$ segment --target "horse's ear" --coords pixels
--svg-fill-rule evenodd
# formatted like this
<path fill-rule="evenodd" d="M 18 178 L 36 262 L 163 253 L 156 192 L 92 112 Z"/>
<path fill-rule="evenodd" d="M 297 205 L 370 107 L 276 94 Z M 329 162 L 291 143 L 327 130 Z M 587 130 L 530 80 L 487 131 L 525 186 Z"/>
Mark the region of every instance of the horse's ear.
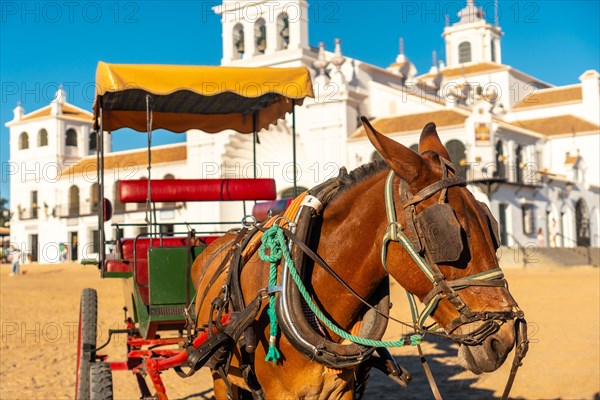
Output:
<path fill-rule="evenodd" d="M 450 161 L 450 156 L 447 150 L 443 145 L 437 133 L 436 126 L 433 122 L 429 122 L 431 123 L 426 124 L 422 131 L 420 138 L 419 145 L 419 153 L 421 154 L 426 151 L 433 151 L 445 159 Z"/>
<path fill-rule="evenodd" d="M 382 157 L 399 176 L 408 182 L 410 182 L 417 178 L 424 165 L 423 159 L 414 151 L 376 131 L 366 117 L 360 117 L 367 135 L 370 141 Z"/>

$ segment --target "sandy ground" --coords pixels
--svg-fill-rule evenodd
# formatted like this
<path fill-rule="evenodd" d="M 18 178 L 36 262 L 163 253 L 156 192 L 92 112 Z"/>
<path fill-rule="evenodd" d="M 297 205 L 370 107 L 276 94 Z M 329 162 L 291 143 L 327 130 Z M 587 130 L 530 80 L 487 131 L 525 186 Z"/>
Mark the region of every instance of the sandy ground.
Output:
<path fill-rule="evenodd" d="M 24 266 L 25 275 L 8 277 L 9 268 L 4 264 L 0 270 L 0 316 L 2 328 L 0 351 L 0 399 L 54 399 L 73 398 L 74 392 L 78 311 L 80 291 L 86 287 L 96 288 L 99 295 L 99 342 L 106 340 L 108 328 L 122 327 L 122 288 L 119 281 L 101 279 L 95 267 L 66 264 Z M 511 393 L 513 398 L 530 399 L 600 399 L 599 270 L 589 267 L 550 269 L 537 267 L 528 270 L 514 269 L 506 271 L 514 295 L 525 311 L 530 325 L 531 348 Z M 456 346 L 443 340 L 425 345 L 425 350 L 443 395 L 447 399 L 482 399 L 499 397 L 508 375 L 510 361 L 493 374 L 476 376 L 456 366 Z M 432 399 L 414 348 L 403 348 L 393 351 L 399 362 L 410 370 L 414 378 L 409 388 L 402 389 L 377 372 L 373 372 L 366 399 Z M 192 399 L 208 399 L 212 397 L 210 376 L 204 370 L 189 379 L 182 380 L 169 370 L 163 376 L 171 398 Z M 115 372 L 114 379 L 116 399 L 138 399 L 134 377 L 127 372 Z M 124 340 L 120 338 L 108 348 L 107 352 L 112 359 L 124 358 L 125 352 Z M 408 319 L 403 293 L 395 289 L 394 313 Z M 399 328 L 392 325 L 386 337 L 394 338 Z"/>

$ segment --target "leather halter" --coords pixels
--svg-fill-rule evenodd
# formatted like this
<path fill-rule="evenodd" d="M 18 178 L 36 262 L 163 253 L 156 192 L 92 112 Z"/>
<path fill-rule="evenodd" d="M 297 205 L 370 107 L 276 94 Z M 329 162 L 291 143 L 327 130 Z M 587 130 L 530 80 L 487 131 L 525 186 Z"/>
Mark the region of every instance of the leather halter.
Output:
<path fill-rule="evenodd" d="M 514 311 L 478 312 L 472 310 L 461 298 L 457 291 L 472 286 L 503 287 L 507 286 L 504 276 L 500 268 L 496 268 L 455 280 L 448 281 L 440 270 L 437 264 L 427 262 L 427 249 L 415 249 L 414 245 L 419 239 L 414 236 L 412 240 L 406 236 L 403 226 L 397 221 L 393 189 L 393 182 L 396 175 L 392 169 L 388 175 L 385 186 L 385 197 L 388 228 L 383 240 L 381 258 L 384 267 L 389 274 L 387 266 L 387 248 L 390 241 L 395 241 L 401 244 L 433 285 L 432 289 L 423 299 L 425 307 L 417 318 L 416 310 L 412 309 L 417 328 L 426 331 L 431 331 L 425 325 L 425 320 L 434 313 L 441 299 L 447 299 L 461 315 L 449 323 L 447 328 L 448 334 L 444 335 L 459 343 L 467 345 L 479 345 L 488 337 L 498 331 L 502 323 L 515 319 L 523 320 L 524 315 L 513 298 L 509 297 Z M 466 182 L 463 178 L 456 176 L 448 177 L 448 168 L 453 169 L 452 164 L 441 157 L 443 175 L 442 179 L 426 187 L 414 195 L 407 193 L 407 183 L 401 179 L 400 185 L 401 197 L 407 197 L 403 204 L 405 211 L 407 226 L 414 227 L 415 205 L 441 191 L 440 202 L 445 202 L 447 188 L 455 186 L 466 186 Z M 467 334 L 461 335 L 451 333 L 461 326 L 478 321 L 483 322 L 478 328 Z M 413 295 L 407 292 L 410 299 L 411 309 L 416 303 Z M 424 257 L 419 254 L 419 250 L 424 250 Z M 413 234 L 417 235 L 416 229 Z"/>

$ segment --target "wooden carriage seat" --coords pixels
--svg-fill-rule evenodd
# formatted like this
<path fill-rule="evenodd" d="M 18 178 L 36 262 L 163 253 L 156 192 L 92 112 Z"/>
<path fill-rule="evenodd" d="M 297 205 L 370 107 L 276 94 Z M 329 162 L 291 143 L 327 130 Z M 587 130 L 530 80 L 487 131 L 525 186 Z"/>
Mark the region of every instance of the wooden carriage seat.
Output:
<path fill-rule="evenodd" d="M 151 196 L 153 202 L 198 201 L 221 201 L 272 200 L 276 199 L 276 188 L 274 179 L 165 179 L 165 180 L 151 180 Z M 121 239 L 118 252 L 121 256 L 120 260 L 106 260 L 106 272 L 134 272 L 134 244 L 135 248 L 136 267 L 135 277 L 143 303 L 148 304 L 149 295 L 148 286 L 148 252 L 151 242 L 150 238 L 141 238 L 137 239 Z M 119 195 L 122 203 L 146 203 L 148 184 L 148 180 L 127 180 L 119 182 Z M 163 237 L 162 241 L 158 238 L 152 238 L 152 247 L 178 247 L 187 246 L 187 237 Z M 205 236 L 199 238 L 207 245 L 218 238 L 218 236 Z"/>

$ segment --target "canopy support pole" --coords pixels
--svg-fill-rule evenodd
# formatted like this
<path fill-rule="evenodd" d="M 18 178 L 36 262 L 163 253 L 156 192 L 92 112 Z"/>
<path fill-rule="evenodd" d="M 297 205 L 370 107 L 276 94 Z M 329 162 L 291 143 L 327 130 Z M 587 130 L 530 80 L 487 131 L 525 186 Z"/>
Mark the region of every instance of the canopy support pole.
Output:
<path fill-rule="evenodd" d="M 152 140 L 152 122 L 153 112 L 152 97 L 148 94 L 146 97 L 146 112 L 147 134 L 148 139 L 147 143 L 148 153 L 148 165 L 147 169 L 148 173 L 148 186 L 146 204 L 146 221 L 148 225 L 148 232 L 152 237 L 154 224 L 156 221 L 155 208 L 153 208 L 151 189 L 151 174 L 152 156 L 151 152 Z M 152 239 L 149 244 L 152 245 Z"/>
<path fill-rule="evenodd" d="M 295 107 L 296 103 L 294 98 L 292 101 L 292 132 L 293 154 L 293 177 L 294 197 L 298 196 L 297 185 L 297 174 L 296 151 L 296 138 Z"/>
<path fill-rule="evenodd" d="M 99 209 L 98 218 L 98 223 L 99 231 L 98 229 L 99 262 L 99 266 L 101 270 L 101 277 L 104 277 L 106 252 L 105 245 L 105 228 L 104 221 L 105 217 L 104 194 L 104 148 L 103 144 L 104 142 L 103 137 L 104 139 L 103 109 L 102 104 L 100 104 L 99 111 L 99 117 L 100 121 L 99 132 L 96 132 L 96 145 L 97 153 L 96 151 L 97 181 L 99 186 L 98 195 L 98 205 Z"/>
<path fill-rule="evenodd" d="M 253 134 L 253 171 L 255 180 L 257 177 L 257 111 L 256 111 L 252 114 Z"/>

